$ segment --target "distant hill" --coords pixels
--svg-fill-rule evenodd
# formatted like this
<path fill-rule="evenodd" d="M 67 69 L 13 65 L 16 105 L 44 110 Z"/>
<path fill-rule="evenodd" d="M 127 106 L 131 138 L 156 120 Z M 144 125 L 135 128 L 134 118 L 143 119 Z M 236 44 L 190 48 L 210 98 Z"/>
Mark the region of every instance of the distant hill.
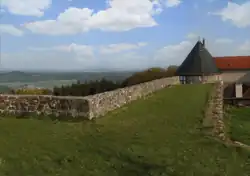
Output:
<path fill-rule="evenodd" d="M 0 85 L 0 93 L 9 93 L 11 90 L 12 89 L 7 86 L 4 86 Z"/>
<path fill-rule="evenodd" d="M 14 71 L 10 72 L 0 73 L 0 83 L 13 82 L 34 82 L 41 81 L 62 80 L 78 80 L 82 81 L 97 80 L 103 78 L 105 78 L 109 80 L 118 81 L 125 79 L 133 74 L 133 72 L 53 72 L 27 72 L 18 71 Z"/>

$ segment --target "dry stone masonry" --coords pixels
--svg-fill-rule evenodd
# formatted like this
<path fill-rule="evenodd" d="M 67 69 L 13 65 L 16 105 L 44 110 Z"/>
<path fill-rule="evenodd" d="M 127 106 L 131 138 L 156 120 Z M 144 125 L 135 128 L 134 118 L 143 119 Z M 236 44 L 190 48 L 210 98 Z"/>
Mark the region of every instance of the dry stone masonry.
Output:
<path fill-rule="evenodd" d="M 216 83 L 215 82 L 214 88 L 210 96 L 210 98 L 208 102 L 207 108 L 204 121 L 208 122 L 208 121 L 212 123 L 211 125 L 212 127 L 212 135 L 218 138 L 223 141 L 228 142 L 228 138 L 227 137 L 224 123 L 224 119 L 223 98 L 223 93 L 224 89 L 223 82 L 221 81 Z"/>
<path fill-rule="evenodd" d="M 224 117 L 223 100 L 223 93 L 224 91 L 223 82 L 220 82 L 215 85 L 215 95 L 213 101 L 213 107 L 214 105 L 213 111 L 213 115 L 212 117 L 215 123 L 214 134 L 220 138 L 221 140 L 226 141 L 227 139 L 225 127 L 224 122 Z"/>
<path fill-rule="evenodd" d="M 69 116 L 76 117 L 81 116 L 85 117 L 88 116 L 88 101 L 82 97 L 59 97 L 53 96 L 19 95 L 0 95 L 0 113 L 3 115 L 28 116 L 26 115 L 46 115 L 44 116 L 52 115 L 57 117 L 60 116 Z"/>
<path fill-rule="evenodd" d="M 0 114 L 4 115 L 25 116 L 40 115 L 44 116 L 51 115 L 58 117 L 63 116 L 69 116 L 73 118 L 84 118 L 91 119 L 99 117 L 104 115 L 108 112 L 120 107 L 132 101 L 145 96 L 156 91 L 166 87 L 170 85 L 179 84 L 179 80 L 178 77 L 173 77 L 169 78 L 165 78 L 144 83 L 125 88 L 103 93 L 85 97 L 77 97 L 65 96 L 61 97 L 55 96 L 25 95 L 0 95 Z"/>
<path fill-rule="evenodd" d="M 243 148 L 248 150 L 249 152 L 250 150 L 250 146 L 247 145 L 240 142 L 231 140 L 230 136 L 228 135 L 227 134 L 225 125 L 224 121 L 224 117 L 223 98 L 224 86 L 223 82 L 220 82 L 216 83 L 213 91 L 208 102 L 208 105 L 206 111 L 205 117 L 203 123 L 204 127 L 208 127 L 204 124 L 207 124 L 207 121 L 209 121 L 213 124 L 211 124 L 212 130 L 212 135 L 216 138 L 222 141 L 223 141 L 223 143 L 231 146 Z"/>

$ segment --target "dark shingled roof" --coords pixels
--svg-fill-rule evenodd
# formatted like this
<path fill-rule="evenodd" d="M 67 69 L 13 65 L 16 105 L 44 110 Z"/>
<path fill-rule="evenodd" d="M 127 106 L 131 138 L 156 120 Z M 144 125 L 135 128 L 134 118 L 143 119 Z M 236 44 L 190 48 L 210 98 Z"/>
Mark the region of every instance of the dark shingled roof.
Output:
<path fill-rule="evenodd" d="M 214 59 L 207 49 L 205 48 L 204 39 L 202 44 L 201 41 L 198 41 L 191 51 L 187 57 L 183 62 L 179 68 L 177 70 L 176 74 L 179 76 L 193 76 L 206 75 L 210 75 L 216 73 L 220 72 L 219 71 L 217 67 Z"/>

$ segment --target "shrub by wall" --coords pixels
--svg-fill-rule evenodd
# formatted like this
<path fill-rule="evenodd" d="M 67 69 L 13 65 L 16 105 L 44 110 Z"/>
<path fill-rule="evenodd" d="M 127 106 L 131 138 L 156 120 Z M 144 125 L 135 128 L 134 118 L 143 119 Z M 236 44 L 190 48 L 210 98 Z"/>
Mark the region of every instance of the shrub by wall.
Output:
<path fill-rule="evenodd" d="M 176 66 L 170 66 L 166 69 L 160 68 L 151 68 L 147 70 L 140 72 L 138 72 L 134 74 L 128 78 L 123 81 L 121 85 L 121 87 L 126 87 L 142 83 L 147 82 L 154 80 L 159 79 L 170 77 L 173 77 L 175 75 L 177 68 Z"/>
<path fill-rule="evenodd" d="M 53 91 L 53 95 L 58 96 L 86 96 L 104 92 L 109 91 L 116 90 L 114 89 L 120 88 L 120 84 L 115 82 L 103 79 L 95 81 L 90 81 L 83 83 L 71 84 L 73 85 L 59 87 L 55 87 Z"/>

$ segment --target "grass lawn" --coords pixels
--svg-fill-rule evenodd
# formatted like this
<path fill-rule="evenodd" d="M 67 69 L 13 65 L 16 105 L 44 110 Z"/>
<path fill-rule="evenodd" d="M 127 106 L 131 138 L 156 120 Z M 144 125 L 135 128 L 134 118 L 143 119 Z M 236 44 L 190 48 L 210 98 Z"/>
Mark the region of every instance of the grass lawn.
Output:
<path fill-rule="evenodd" d="M 250 108 L 235 108 L 235 107 L 230 109 L 230 128 L 231 138 L 234 140 L 245 143 L 245 144 L 250 145 Z"/>
<path fill-rule="evenodd" d="M 93 122 L 73 123 L 58 122 L 56 123 L 49 120 L 13 119 L 12 118 L 0 120 L 0 176 L 70 176 L 160 176 L 245 176 L 250 175 L 250 155 L 246 151 L 227 147 L 211 139 L 204 137 L 200 130 L 202 119 L 203 110 L 211 85 L 187 85 L 185 86 L 178 86 L 163 90 L 158 92 L 147 100 L 140 100 L 109 114 L 105 117 Z"/>

